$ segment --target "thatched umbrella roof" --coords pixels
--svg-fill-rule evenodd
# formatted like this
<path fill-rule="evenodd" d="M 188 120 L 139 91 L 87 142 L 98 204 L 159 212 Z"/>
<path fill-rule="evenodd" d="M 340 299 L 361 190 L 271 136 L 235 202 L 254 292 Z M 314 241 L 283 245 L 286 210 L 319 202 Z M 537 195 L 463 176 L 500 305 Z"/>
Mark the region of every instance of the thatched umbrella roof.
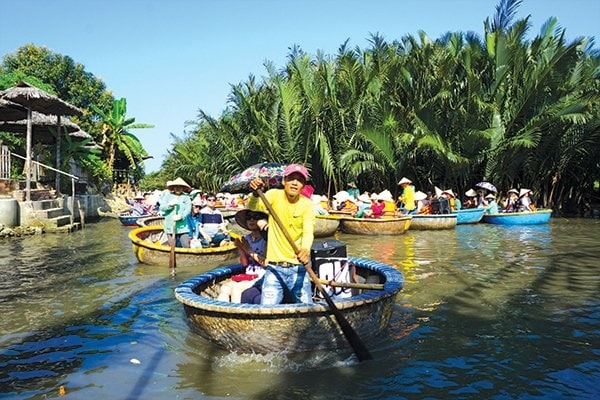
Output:
<path fill-rule="evenodd" d="M 0 92 L 0 98 L 11 101 L 45 114 L 56 115 L 83 115 L 82 110 L 62 100 L 56 96 L 46 92 L 25 82 L 20 82 L 15 86 Z"/>
<path fill-rule="evenodd" d="M 0 98 L 0 121 L 6 121 L 17 120 L 27 118 L 27 110 L 19 104 L 6 100 Z"/>
<path fill-rule="evenodd" d="M 32 112 L 32 140 L 46 144 L 52 144 L 56 142 L 56 139 L 50 128 L 53 128 L 55 132 L 58 127 L 58 116 L 46 115 L 36 112 Z M 81 130 L 79 126 L 66 118 L 61 118 L 60 125 L 61 132 L 67 131 L 72 138 L 82 140 L 91 136 Z M 0 131 L 9 132 L 24 135 L 27 133 L 27 119 L 21 119 L 16 121 L 0 121 Z M 86 136 L 80 134 L 74 135 L 72 134 L 79 131 L 85 133 Z"/>
<path fill-rule="evenodd" d="M 60 128 L 60 116 L 67 115 L 82 115 L 83 113 L 80 109 L 64 101 L 57 97 L 31 85 L 25 82 L 20 82 L 15 86 L 0 92 L 0 98 L 18 103 L 27 108 L 26 141 L 26 159 L 25 163 L 26 179 L 26 200 L 30 202 L 31 164 L 31 147 L 33 131 L 32 122 L 33 117 L 32 112 L 34 111 L 57 116 L 57 127 Z M 57 165 L 60 165 L 59 153 L 57 145 Z M 57 174 L 57 190 L 59 190 L 59 180 Z M 60 140 L 60 134 L 57 139 Z"/>

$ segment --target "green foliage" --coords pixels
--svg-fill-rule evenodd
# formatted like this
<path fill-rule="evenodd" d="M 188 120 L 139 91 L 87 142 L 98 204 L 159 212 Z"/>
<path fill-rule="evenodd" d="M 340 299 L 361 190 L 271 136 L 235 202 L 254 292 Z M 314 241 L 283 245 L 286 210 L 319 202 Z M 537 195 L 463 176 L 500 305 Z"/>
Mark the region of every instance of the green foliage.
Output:
<path fill-rule="evenodd" d="M 117 159 L 121 155 L 127 159 L 128 163 L 128 167 L 134 170 L 139 169 L 144 158 L 148 156 L 146 151 L 137 137 L 129 132 L 130 129 L 148 128 L 152 128 L 153 125 L 139 123 L 135 124 L 135 118 L 130 118 L 126 116 L 127 108 L 125 97 L 113 102 L 112 108 L 108 113 L 92 103 L 91 108 L 102 118 L 102 138 L 101 145 L 107 149 L 107 165 L 109 170 L 113 170 Z"/>
<path fill-rule="evenodd" d="M 211 118 L 201 111 L 192 131 L 183 138 L 174 138 L 175 143 L 163 166 L 168 178 L 181 175 L 196 187 L 214 191 L 232 174 L 260 161 L 301 162 L 309 166 L 317 193 L 330 193 L 342 189 L 350 181 L 357 181 L 362 190 L 377 191 L 386 188 L 396 191 L 398 178 L 409 175 L 421 190 L 428 191 L 435 185 L 462 193 L 481 180 L 491 180 L 503 191 L 513 186 L 533 188 L 545 206 L 560 205 L 564 198 L 591 189 L 600 176 L 598 119 L 600 58 L 586 38 L 567 43 L 555 18 L 548 19 L 537 36 L 528 42 L 529 17 L 514 21 L 519 0 L 500 0 L 494 17 L 485 21 L 483 40 L 473 33 L 451 32 L 434 41 L 423 32 L 389 43 L 377 35 L 371 36 L 368 49 L 349 49 L 345 42 L 331 58 L 320 53 L 311 58 L 296 46 L 292 48 L 283 70 L 266 63 L 267 75 L 260 81 L 253 77 L 232 87 L 227 110 L 219 119 Z"/>
<path fill-rule="evenodd" d="M 75 62 L 72 58 L 56 53 L 45 47 L 39 47 L 32 44 L 28 44 L 11 53 L 4 55 L 0 68 L 0 89 L 9 88 L 21 80 L 25 81 L 82 109 L 84 113 L 83 117 L 72 118 L 82 129 L 90 134 L 98 143 L 101 138 L 101 124 L 97 123 L 98 117 L 90 108 L 90 104 L 95 104 L 104 110 L 108 109 L 114 100 L 112 94 L 106 90 L 104 82 L 86 70 L 82 64 Z M 102 156 L 94 161 L 87 160 L 86 165 L 92 175 L 104 179 L 108 176 L 102 163 Z M 24 153 L 24 145 L 15 145 L 12 150 Z"/>

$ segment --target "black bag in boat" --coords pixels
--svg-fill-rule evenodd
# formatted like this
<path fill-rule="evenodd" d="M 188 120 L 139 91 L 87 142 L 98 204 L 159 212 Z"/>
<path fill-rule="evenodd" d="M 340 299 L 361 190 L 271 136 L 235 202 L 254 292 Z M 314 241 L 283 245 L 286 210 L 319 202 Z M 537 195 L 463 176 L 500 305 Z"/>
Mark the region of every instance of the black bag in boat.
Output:
<path fill-rule="evenodd" d="M 319 278 L 329 281 L 346 282 L 354 282 L 354 278 L 355 272 L 354 265 L 348 262 L 347 255 L 346 244 L 336 240 L 327 240 L 313 243 L 311 250 L 311 261 L 312 267 Z M 352 294 L 349 288 L 334 287 L 324 286 L 331 297 L 339 297 L 343 298 L 350 297 Z M 315 295 L 322 298 L 321 292 L 315 291 Z"/>
<path fill-rule="evenodd" d="M 432 214 L 450 214 L 451 212 L 449 201 L 447 198 L 443 197 L 438 197 L 440 198 L 433 198 L 431 201 Z"/>

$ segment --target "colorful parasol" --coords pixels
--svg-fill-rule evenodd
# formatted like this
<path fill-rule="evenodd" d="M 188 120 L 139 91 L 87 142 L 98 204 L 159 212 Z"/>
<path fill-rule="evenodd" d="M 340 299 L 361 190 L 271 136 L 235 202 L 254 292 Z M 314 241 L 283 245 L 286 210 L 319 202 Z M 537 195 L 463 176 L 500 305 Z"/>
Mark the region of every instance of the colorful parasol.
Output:
<path fill-rule="evenodd" d="M 283 178 L 283 174 L 286 164 L 267 162 L 256 164 L 233 176 L 227 181 L 221 189 L 222 192 L 238 193 L 251 191 L 249 184 L 255 177 L 259 177 L 266 183 L 267 187 L 266 189 L 280 186 Z"/>
<path fill-rule="evenodd" d="M 475 187 L 486 189 L 494 193 L 496 193 L 498 192 L 496 187 L 492 184 L 488 182 L 484 181 L 483 181 L 476 184 Z"/>

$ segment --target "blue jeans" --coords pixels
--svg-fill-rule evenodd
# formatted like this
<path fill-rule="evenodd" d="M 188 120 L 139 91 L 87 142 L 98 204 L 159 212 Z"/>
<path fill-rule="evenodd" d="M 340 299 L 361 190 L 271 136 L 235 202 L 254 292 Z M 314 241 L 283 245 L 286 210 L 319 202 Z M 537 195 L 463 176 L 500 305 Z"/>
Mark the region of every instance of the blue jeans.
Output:
<path fill-rule="evenodd" d="M 281 304 L 285 296 L 287 298 L 291 297 L 293 302 L 299 302 L 312 304 L 311 285 L 309 276 L 304 266 L 300 264 L 293 267 L 283 267 L 269 264 L 263 277 L 262 295 L 261 304 L 266 305 Z"/>
<path fill-rule="evenodd" d="M 210 244 L 207 240 L 202 237 L 200 237 L 201 243 L 203 247 L 210 247 L 212 243 L 213 244 L 218 247 L 222 241 L 227 239 L 228 240 L 229 240 L 229 236 L 223 233 L 216 233 L 212 238 Z"/>

